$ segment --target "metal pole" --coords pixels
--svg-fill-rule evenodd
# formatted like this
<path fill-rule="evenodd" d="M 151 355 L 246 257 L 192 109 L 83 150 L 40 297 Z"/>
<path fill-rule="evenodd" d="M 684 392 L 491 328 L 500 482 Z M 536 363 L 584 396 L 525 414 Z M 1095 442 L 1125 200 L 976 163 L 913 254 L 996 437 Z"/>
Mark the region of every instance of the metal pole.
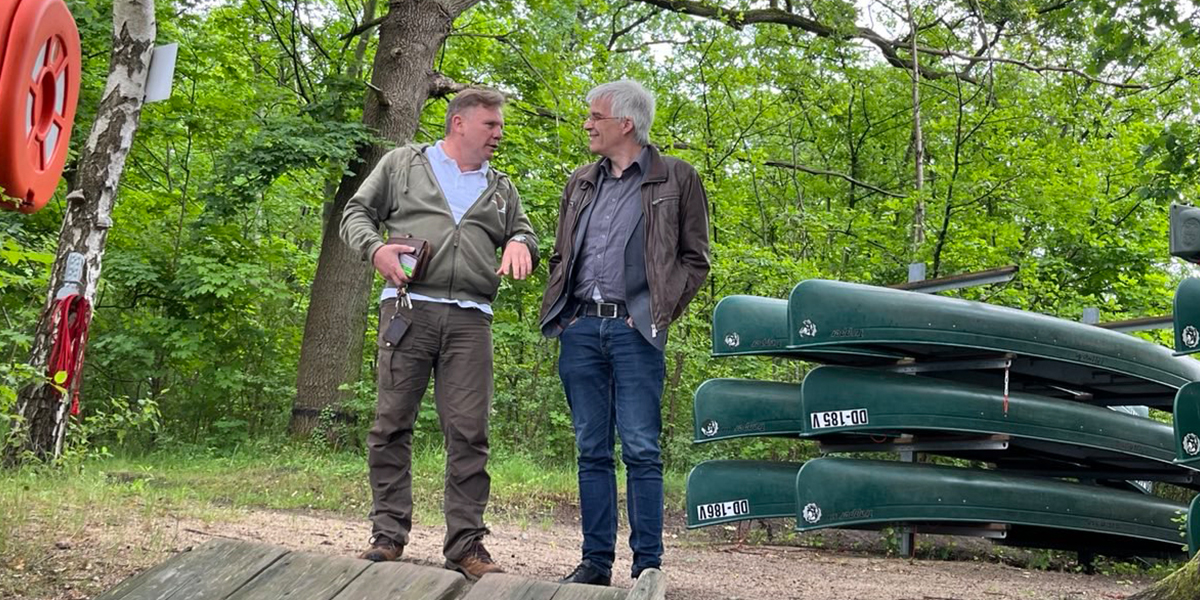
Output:
<path fill-rule="evenodd" d="M 898 530 L 899 554 L 904 557 L 913 557 L 915 553 L 915 535 L 911 527 L 901 526 Z M 922 263 L 911 263 L 908 267 L 908 281 L 910 285 L 924 280 L 926 275 L 926 265 Z M 917 454 L 912 451 L 903 451 L 898 454 L 901 462 L 912 463 L 916 462 Z"/>

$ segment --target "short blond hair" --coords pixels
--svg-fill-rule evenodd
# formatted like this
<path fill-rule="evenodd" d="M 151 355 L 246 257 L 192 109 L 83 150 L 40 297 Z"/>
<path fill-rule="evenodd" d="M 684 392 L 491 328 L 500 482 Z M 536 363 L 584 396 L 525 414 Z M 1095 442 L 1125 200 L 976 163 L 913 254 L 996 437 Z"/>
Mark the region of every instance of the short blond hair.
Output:
<path fill-rule="evenodd" d="M 467 88 L 457 93 L 447 106 L 445 121 L 445 135 L 449 135 L 452 130 L 452 118 L 476 106 L 484 106 L 490 108 L 498 108 L 503 106 L 506 100 L 503 94 L 493 89 L 479 87 L 481 88 Z"/>

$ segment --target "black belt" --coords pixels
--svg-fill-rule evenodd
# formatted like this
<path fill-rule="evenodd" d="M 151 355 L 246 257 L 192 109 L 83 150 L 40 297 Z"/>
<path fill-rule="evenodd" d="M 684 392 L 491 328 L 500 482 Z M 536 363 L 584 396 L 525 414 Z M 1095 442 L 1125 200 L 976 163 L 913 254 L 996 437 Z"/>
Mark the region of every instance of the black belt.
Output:
<path fill-rule="evenodd" d="M 579 315 L 607 318 L 623 318 L 628 316 L 628 312 L 625 305 L 620 303 L 592 303 L 579 303 Z"/>

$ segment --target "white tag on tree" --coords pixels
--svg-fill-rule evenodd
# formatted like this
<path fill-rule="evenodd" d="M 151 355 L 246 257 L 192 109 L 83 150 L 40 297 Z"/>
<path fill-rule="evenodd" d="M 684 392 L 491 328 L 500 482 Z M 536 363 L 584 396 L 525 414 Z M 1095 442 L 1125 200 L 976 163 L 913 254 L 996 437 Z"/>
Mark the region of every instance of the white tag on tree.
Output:
<path fill-rule="evenodd" d="M 178 48 L 178 44 L 173 43 L 156 47 L 153 54 L 147 79 L 144 103 L 150 103 L 170 98 Z"/>

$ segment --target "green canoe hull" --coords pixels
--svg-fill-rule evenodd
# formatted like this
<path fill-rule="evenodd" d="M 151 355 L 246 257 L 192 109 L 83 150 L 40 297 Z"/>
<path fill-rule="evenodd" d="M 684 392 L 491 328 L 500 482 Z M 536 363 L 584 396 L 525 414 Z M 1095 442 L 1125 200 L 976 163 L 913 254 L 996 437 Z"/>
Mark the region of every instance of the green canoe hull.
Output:
<path fill-rule="evenodd" d="M 1178 464 L 1200 469 L 1200 382 L 1194 382 L 1184 386 L 1177 392 L 1174 405 L 1173 432 L 1173 440 L 1175 448 L 1175 460 Z"/>
<path fill-rule="evenodd" d="M 989 471 L 910 463 L 824 458 L 807 461 L 796 476 L 797 530 L 807 531 L 825 528 L 877 528 L 893 524 L 977 526 L 996 523 L 1009 529 L 1004 543 L 1098 551 L 1105 554 L 1136 555 L 1180 553 L 1182 540 L 1177 518 L 1188 511 L 1186 506 L 1149 495 L 1042 478 L 1025 477 Z"/>
<path fill-rule="evenodd" d="M 1200 352 L 1200 279 L 1194 278 L 1187 278 L 1182 281 L 1176 291 L 1173 303 L 1173 319 L 1175 346 L 1176 355 L 1186 355 Z"/>
<path fill-rule="evenodd" d="M 1148 418 L 1089 405 L 1022 393 L 1010 393 L 1006 405 L 1002 389 L 846 367 L 821 367 L 808 374 L 801 389 L 805 437 L 831 437 L 837 434 L 905 434 L 932 442 L 948 436 L 966 436 L 1003 441 L 1003 448 L 971 450 L 970 443 L 949 443 L 946 452 L 931 448 L 931 453 L 993 462 L 1000 470 L 1104 480 L 1136 479 L 1166 481 L 1190 487 L 1200 487 L 1200 472 L 1176 463 L 1173 427 Z M 836 414 L 859 415 L 858 422 L 823 423 L 821 418 Z"/>
<path fill-rule="evenodd" d="M 701 384 L 695 392 L 693 404 L 694 426 L 694 443 L 702 443 L 744 437 L 796 437 L 803 434 L 806 417 L 801 396 L 801 386 L 796 384 L 740 379 L 710 379 Z"/>
<path fill-rule="evenodd" d="M 1006 412 L 1002 390 L 860 368 L 827 366 L 810 371 L 802 385 L 737 379 L 713 379 L 698 387 L 694 401 L 694 440 L 699 443 L 750 436 L 799 437 L 819 440 L 828 451 L 894 451 L 901 445 L 919 445 L 928 453 L 991 462 L 1000 470 L 1100 480 L 1117 486 L 1130 479 L 1165 481 L 1188 487 L 1200 487 L 1200 475 L 1191 467 L 1177 464 L 1173 427 L 1153 420 L 1080 403 L 1018 393 L 1010 394 Z"/>
<path fill-rule="evenodd" d="M 803 463 L 739 460 L 715 460 L 701 463 L 692 469 L 687 478 L 686 486 L 687 528 L 694 528 L 744 520 L 763 518 L 794 517 L 796 504 L 794 490 L 796 474 Z"/>
<path fill-rule="evenodd" d="M 1170 410 L 1176 389 L 1191 381 L 1200 379 L 1200 363 L 1173 356 L 1168 349 L 1118 332 L 1043 315 L 976 302 L 884 288 L 824 280 L 806 280 L 794 287 L 789 299 L 789 349 L 811 352 L 833 349 L 903 355 L 919 363 L 1012 355 L 1011 375 L 1015 376 L 1018 390 L 1105 405 L 1149 405 Z M 988 384 L 1003 380 L 999 370 L 989 377 Z"/>
<path fill-rule="evenodd" d="M 904 357 L 898 354 L 851 348 L 825 348 L 808 351 L 789 348 L 788 300 L 742 295 L 733 295 L 721 299 L 714 309 L 712 335 L 713 355 L 718 357 L 754 355 L 788 357 L 826 363 L 860 365 L 893 363 Z"/>
<path fill-rule="evenodd" d="M 1200 550 L 1200 494 L 1191 501 L 1189 509 L 1187 525 L 1187 536 L 1189 551 L 1190 555 L 1195 556 Z"/>

